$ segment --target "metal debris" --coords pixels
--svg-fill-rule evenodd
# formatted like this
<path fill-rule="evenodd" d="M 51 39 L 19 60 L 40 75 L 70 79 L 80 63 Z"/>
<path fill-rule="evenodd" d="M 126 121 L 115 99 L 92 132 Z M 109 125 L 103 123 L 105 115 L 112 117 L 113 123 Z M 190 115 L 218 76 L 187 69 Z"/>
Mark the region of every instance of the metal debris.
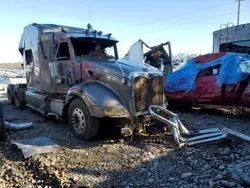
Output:
<path fill-rule="evenodd" d="M 208 142 L 223 139 L 229 135 L 236 137 L 245 141 L 250 142 L 250 137 L 248 136 L 228 128 L 213 128 L 194 131 L 189 131 L 181 122 L 177 116 L 177 115 L 170 111 L 162 107 L 154 105 L 149 106 L 149 113 L 160 121 L 164 123 L 170 127 L 171 128 L 171 132 L 174 136 L 174 138 L 179 147 L 181 147 L 187 145 L 192 145 L 200 143 Z M 169 116 L 169 119 L 163 117 L 156 112 L 154 111 L 161 111 L 165 113 Z"/>
<path fill-rule="evenodd" d="M 5 121 L 6 129 L 9 130 L 16 131 L 23 130 L 34 127 L 35 126 L 32 122 L 20 123 L 12 123 Z"/>
<path fill-rule="evenodd" d="M 38 138 L 19 140 L 11 140 L 11 143 L 17 145 L 18 148 L 21 149 L 25 159 L 36 154 L 40 154 L 47 153 L 56 152 L 60 150 L 61 149 L 60 146 L 55 143 L 50 139 L 45 137 L 36 137 Z"/>

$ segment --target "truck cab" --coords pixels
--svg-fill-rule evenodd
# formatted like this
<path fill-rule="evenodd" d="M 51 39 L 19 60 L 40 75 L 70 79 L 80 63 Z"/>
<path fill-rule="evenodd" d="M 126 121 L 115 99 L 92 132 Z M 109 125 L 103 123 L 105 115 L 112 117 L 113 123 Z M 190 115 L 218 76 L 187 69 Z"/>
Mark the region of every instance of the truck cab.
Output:
<path fill-rule="evenodd" d="M 100 31 L 94 30 L 89 23 L 86 29 L 52 24 L 40 24 L 34 23 L 25 27 L 19 45 L 19 51 L 23 58 L 24 69 L 26 70 L 26 78 L 27 84 L 8 85 L 7 93 L 9 101 L 14 104 L 19 108 L 28 107 L 48 116 L 54 116 L 58 119 L 62 119 L 71 126 L 76 137 L 87 140 L 95 138 L 100 126 L 100 118 L 108 117 L 114 119 L 121 128 L 122 135 L 131 136 L 135 133 L 141 132 L 154 120 L 148 112 L 149 105 L 155 105 L 164 106 L 165 102 L 163 87 L 163 75 L 161 71 L 147 64 L 135 64 L 125 60 L 120 60 L 118 56 L 117 45 L 118 41 L 109 34 L 104 34 Z"/>

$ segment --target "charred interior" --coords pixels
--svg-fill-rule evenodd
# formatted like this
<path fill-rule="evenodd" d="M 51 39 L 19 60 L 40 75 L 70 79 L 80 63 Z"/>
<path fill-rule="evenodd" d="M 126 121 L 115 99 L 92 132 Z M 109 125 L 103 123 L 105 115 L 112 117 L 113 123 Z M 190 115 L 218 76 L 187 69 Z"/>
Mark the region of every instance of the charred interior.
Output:
<path fill-rule="evenodd" d="M 85 58 L 107 59 L 117 59 L 115 48 L 116 43 L 114 41 L 102 39 L 97 39 L 93 40 L 93 38 L 72 38 L 71 40 L 74 48 L 75 56 L 82 56 Z"/>
<path fill-rule="evenodd" d="M 242 41 L 236 42 L 224 43 L 220 45 L 220 51 L 223 52 L 232 52 L 245 53 L 250 54 L 250 40 L 246 41 Z"/>
<path fill-rule="evenodd" d="M 213 66 L 214 67 L 209 67 L 205 69 L 202 69 L 200 70 L 198 75 L 197 78 L 199 77 L 210 76 L 214 75 L 218 75 L 221 67 L 220 63 L 219 65 Z"/>
<path fill-rule="evenodd" d="M 168 43 L 161 44 L 157 46 L 149 48 L 152 49 L 144 54 L 145 62 L 150 65 L 156 68 L 160 69 L 166 73 L 168 74 L 172 72 L 172 68 L 171 47 L 170 42 L 166 42 Z M 166 44 L 168 47 L 168 54 L 166 51 L 164 47 Z M 147 46 L 145 43 L 144 44 Z"/>

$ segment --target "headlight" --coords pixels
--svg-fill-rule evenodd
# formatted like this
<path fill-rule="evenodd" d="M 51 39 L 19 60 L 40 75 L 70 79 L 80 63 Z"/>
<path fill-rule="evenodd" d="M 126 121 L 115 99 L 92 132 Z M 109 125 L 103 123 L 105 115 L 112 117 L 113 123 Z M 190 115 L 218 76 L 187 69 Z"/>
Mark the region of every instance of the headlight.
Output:
<path fill-rule="evenodd" d="M 120 108 L 114 107 L 104 107 L 94 106 L 93 108 L 96 113 L 100 115 L 111 117 L 118 117 L 125 116 L 126 114 L 125 110 L 124 110 Z"/>
<path fill-rule="evenodd" d="M 57 84 L 60 84 L 62 81 L 63 80 L 59 77 L 56 77 L 55 80 Z"/>
<path fill-rule="evenodd" d="M 127 78 L 125 77 L 123 78 L 122 79 L 122 84 L 126 85 L 127 83 Z"/>
<path fill-rule="evenodd" d="M 111 107 L 109 108 L 105 108 L 104 112 L 106 116 L 124 116 L 125 115 L 125 111 L 124 110 L 120 108 L 115 108 Z"/>

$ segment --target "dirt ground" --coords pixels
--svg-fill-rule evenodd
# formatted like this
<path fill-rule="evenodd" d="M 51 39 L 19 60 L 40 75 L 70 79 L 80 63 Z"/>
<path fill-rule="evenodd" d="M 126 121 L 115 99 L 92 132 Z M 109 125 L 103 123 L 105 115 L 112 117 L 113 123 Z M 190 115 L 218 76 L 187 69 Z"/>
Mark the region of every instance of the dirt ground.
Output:
<path fill-rule="evenodd" d="M 8 140 L 13 139 L 17 140 L 37 137 L 42 136 L 50 138 L 62 148 L 59 152 L 37 155 L 24 159 L 22 152 L 8 141 L 4 143 L 0 143 L 0 187 L 117 187 L 230 187 L 250 187 L 250 144 L 238 139 L 230 137 L 223 140 L 181 148 L 177 147 L 172 136 L 162 135 L 157 137 L 153 136 L 141 139 L 137 139 L 130 145 L 125 144 L 116 134 L 108 134 L 115 130 L 106 123 L 102 123 L 102 127 L 108 127 L 108 131 L 102 130 L 102 136 L 99 140 L 92 142 L 86 142 L 76 139 L 72 133 L 71 129 L 63 123 L 50 120 L 28 109 L 18 110 L 11 106 L 6 101 L 5 95 L 3 92 L 0 97 L 4 107 L 5 120 L 9 122 L 33 122 L 36 127 L 25 130 L 7 132 Z M 230 109 L 220 108 L 189 108 L 179 107 L 172 110 L 179 115 L 182 122 L 187 128 L 194 129 L 198 129 L 225 126 L 241 132 L 250 136 L 250 119 L 249 113 L 243 115 Z"/>
<path fill-rule="evenodd" d="M 22 68 L 22 64 L 21 66 L 22 62 L 17 62 L 15 63 L 0 63 L 0 69 L 10 70 L 15 69 L 21 69 Z"/>

